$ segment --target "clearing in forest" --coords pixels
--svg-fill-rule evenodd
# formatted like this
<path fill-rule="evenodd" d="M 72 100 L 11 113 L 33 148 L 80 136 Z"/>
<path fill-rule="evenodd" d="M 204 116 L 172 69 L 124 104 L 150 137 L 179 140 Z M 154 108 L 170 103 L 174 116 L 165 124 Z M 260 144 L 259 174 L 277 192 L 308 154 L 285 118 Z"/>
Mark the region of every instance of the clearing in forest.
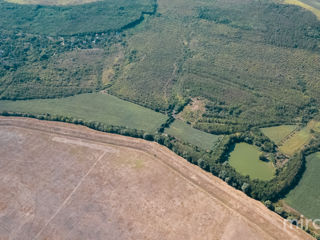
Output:
<path fill-rule="evenodd" d="M 296 125 L 282 125 L 280 126 L 271 127 L 265 128 L 261 128 L 261 131 L 268 137 L 277 144 L 277 145 L 281 143 L 281 141 L 290 135 L 297 127 Z"/>
<path fill-rule="evenodd" d="M 174 154 L 164 147 L 152 142 L 99 132 L 80 126 L 27 119 L 7 118 L 0 118 L 0 147 L 0 166 L 0 239 L 10 239 L 13 235 L 15 239 L 66 239 L 93 239 L 97 240 L 162 239 L 172 240 L 180 239 L 269 240 L 280 240 L 285 239 L 308 240 L 313 238 L 299 228 L 283 227 L 284 220 L 280 216 L 266 208 L 262 203 L 252 199 L 224 182 Z"/>
<path fill-rule="evenodd" d="M 312 131 L 320 131 L 319 126 L 319 122 L 317 121 L 312 120 L 304 127 L 300 130 L 296 132 L 290 137 L 282 143 L 282 144 L 279 148 L 280 151 L 287 155 L 291 156 L 295 153 L 303 148 L 312 138 Z"/>
<path fill-rule="evenodd" d="M 271 162 L 265 162 L 259 159 L 261 153 L 256 146 L 251 145 L 246 143 L 239 143 L 235 145 L 234 150 L 230 153 L 229 164 L 233 167 L 240 173 L 244 175 L 249 175 L 252 179 L 268 180 L 273 179 L 275 170 Z"/>
<path fill-rule="evenodd" d="M 120 126 L 124 126 L 131 129 L 143 130 L 149 132 L 155 132 L 167 119 L 166 115 L 159 113 L 130 102 L 122 100 L 111 95 L 99 93 L 94 93 L 92 94 L 84 94 L 58 99 L 40 99 L 32 100 L 10 101 L 0 101 L 0 112 L 2 111 L 26 113 L 37 114 L 44 114 L 48 113 L 52 115 L 56 115 L 76 118 L 77 119 L 81 119 L 85 121 L 94 121 L 103 123 L 109 125 Z"/>
<path fill-rule="evenodd" d="M 166 129 L 166 133 L 167 133 L 181 140 L 199 147 L 206 150 L 206 149 L 210 150 L 214 149 L 215 146 L 221 138 L 222 136 L 210 134 L 191 127 L 191 126 L 180 120 L 176 120 L 170 127 L 169 129 Z"/>

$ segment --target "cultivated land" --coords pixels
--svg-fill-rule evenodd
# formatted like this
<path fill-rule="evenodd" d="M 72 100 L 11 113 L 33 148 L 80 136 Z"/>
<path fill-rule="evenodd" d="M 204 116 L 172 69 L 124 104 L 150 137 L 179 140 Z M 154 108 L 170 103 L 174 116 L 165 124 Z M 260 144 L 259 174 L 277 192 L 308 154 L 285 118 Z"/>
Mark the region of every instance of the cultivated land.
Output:
<path fill-rule="evenodd" d="M 262 128 L 261 131 L 268 137 L 278 145 L 279 144 L 294 131 L 297 127 L 298 126 L 292 125 L 280 125 L 282 126 L 270 127 L 266 128 Z"/>
<path fill-rule="evenodd" d="M 310 10 L 316 13 L 319 9 L 319 2 L 315 0 L 287 0 L 288 5 L 279 0 L 133 0 L 104 0 L 83 4 L 88 0 L 71 0 L 66 7 L 67 0 L 38 0 L 38 4 L 18 4 L 0 0 L 0 100 L 57 99 L 53 100 L 37 100 L 25 102 L 0 102 L 0 107 L 9 105 L 8 111 L 25 108 L 26 113 L 49 113 L 63 115 L 58 117 L 45 115 L 41 118 L 79 123 L 69 115 L 89 121 L 86 125 L 96 129 L 152 139 L 166 146 L 189 161 L 220 177 L 236 188 L 241 189 L 254 198 L 262 200 L 279 200 L 287 190 L 293 187 L 303 168 L 303 155 L 297 154 L 301 150 L 307 154 L 320 150 L 319 126 L 299 129 L 288 135 L 288 129 L 279 129 L 279 135 L 272 133 L 276 141 L 282 139 L 278 148 L 256 128 L 274 125 L 293 125 L 302 126 L 311 119 L 318 119 L 320 106 L 320 20 Z M 275 162 L 278 174 L 270 181 L 252 180 L 238 173 L 228 164 L 224 164 L 231 146 L 237 141 L 252 143 Z M 226 136 L 215 146 L 214 151 L 205 151 L 200 148 L 210 148 L 215 140 L 208 135 L 190 128 L 180 122 L 175 123 L 165 133 L 170 131 L 188 144 L 162 134 L 163 126 L 168 126 L 171 119 L 175 116 L 191 123 L 192 127 L 210 133 Z M 59 98 L 102 91 L 168 115 L 168 117 L 110 97 L 105 98 L 100 95 L 81 95 L 65 99 Z M 114 128 L 103 124 L 121 125 L 131 128 L 142 129 L 154 135 L 143 134 L 134 129 Z M 245 158 L 238 170 L 244 167 L 252 172 L 257 160 L 249 164 Z M 21 3 L 37 0 L 13 0 Z M 250 154 L 256 155 L 257 151 L 248 150 Z M 276 151 L 280 150 L 288 156 Z"/>
<path fill-rule="evenodd" d="M 274 174 L 274 168 L 271 162 L 265 162 L 260 160 L 259 157 L 261 153 L 257 148 L 258 147 L 245 143 L 236 144 L 234 150 L 230 153 L 229 164 L 233 167 L 239 172 L 244 175 L 248 175 L 254 179 L 269 180 L 273 178 Z"/>
<path fill-rule="evenodd" d="M 158 113 L 151 110 L 129 102 L 125 101 L 110 95 L 99 93 L 95 93 L 91 94 L 83 94 L 65 98 L 57 99 L 44 99 L 20 101 L 0 101 L 0 111 L 7 111 L 37 114 L 44 114 L 48 113 L 52 115 L 66 116 L 84 120 L 85 121 L 97 121 L 108 125 L 123 126 L 133 129 L 146 130 L 144 131 L 155 132 L 157 128 L 159 128 L 161 124 L 165 122 L 167 118 L 164 114 Z"/>
<path fill-rule="evenodd" d="M 0 118 L 0 150 L 1 156 L 0 173 L 0 239 L 109 239 L 217 239 L 280 239 L 298 239 L 304 240 L 312 238 L 300 229 L 283 228 L 283 219 L 269 210 L 261 203 L 232 188 L 222 181 L 205 172 L 157 144 L 140 140 L 93 131 L 83 127 L 65 124 L 26 119 Z"/>
<path fill-rule="evenodd" d="M 320 186 L 319 188 L 320 177 L 319 173 L 320 169 L 320 152 L 311 155 L 306 158 L 306 169 L 304 173 L 302 178 L 296 188 L 291 191 L 285 199 L 286 202 L 292 207 L 308 218 L 313 219 L 320 219 Z"/>
<path fill-rule="evenodd" d="M 207 133 L 193 128 L 189 125 L 179 120 L 176 120 L 165 132 L 181 140 L 207 150 L 212 150 L 219 141 L 223 136 L 220 136 Z"/>

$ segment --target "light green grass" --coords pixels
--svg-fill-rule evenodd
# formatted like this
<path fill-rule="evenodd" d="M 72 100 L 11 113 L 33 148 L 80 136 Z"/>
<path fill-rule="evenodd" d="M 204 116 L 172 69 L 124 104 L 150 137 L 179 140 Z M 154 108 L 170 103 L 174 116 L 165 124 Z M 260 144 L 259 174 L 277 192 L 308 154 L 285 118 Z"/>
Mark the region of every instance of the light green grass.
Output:
<path fill-rule="evenodd" d="M 160 125 L 166 121 L 167 117 L 164 115 L 132 103 L 120 99 L 110 95 L 98 93 L 92 94 L 83 94 L 65 98 L 55 99 L 25 100 L 27 101 L 0 101 L 0 111 L 8 111 L 38 114 L 49 113 L 53 115 L 59 115 L 68 116 L 85 120 L 86 121 L 95 121 L 107 124 L 119 126 L 124 126 L 131 128 L 152 132 L 156 130 Z"/>
<path fill-rule="evenodd" d="M 312 219 L 320 219 L 320 184 L 319 186 L 320 179 L 320 152 L 307 156 L 306 161 L 306 169 L 302 178 L 299 183 L 287 196 L 285 200 L 289 205 L 298 211 L 305 216 Z"/>
<path fill-rule="evenodd" d="M 298 127 L 295 125 L 283 125 L 279 126 L 266 128 L 261 128 L 261 131 L 268 137 L 277 144 L 278 144 L 284 139 Z"/>
<path fill-rule="evenodd" d="M 167 133 L 186 142 L 187 142 L 204 149 L 213 149 L 216 144 L 221 137 L 221 136 L 210 134 L 193 128 L 189 125 L 180 120 L 176 120 L 170 127 L 169 129 L 166 129 L 166 133 Z"/>
<path fill-rule="evenodd" d="M 268 180 L 272 179 L 274 175 L 274 168 L 271 162 L 264 162 L 258 159 L 261 153 L 258 148 L 252 145 L 245 143 L 236 144 L 235 149 L 231 152 L 229 160 L 229 164 L 233 167 L 240 173 L 244 175 L 249 175 L 252 179 Z"/>
<path fill-rule="evenodd" d="M 280 151 L 287 155 L 291 156 L 295 153 L 300 150 L 311 140 L 312 136 L 311 129 L 313 129 L 318 126 L 317 122 L 315 121 L 310 121 L 307 126 L 298 131 L 292 136 L 285 141 L 279 148 Z"/>

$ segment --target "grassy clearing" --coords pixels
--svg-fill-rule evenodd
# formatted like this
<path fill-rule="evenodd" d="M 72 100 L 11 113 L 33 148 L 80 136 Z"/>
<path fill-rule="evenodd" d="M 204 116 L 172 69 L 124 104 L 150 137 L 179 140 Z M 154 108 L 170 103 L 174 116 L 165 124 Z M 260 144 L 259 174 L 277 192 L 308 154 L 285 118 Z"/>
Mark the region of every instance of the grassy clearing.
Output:
<path fill-rule="evenodd" d="M 310 11 L 317 16 L 317 17 L 320 21 L 320 3 L 316 1 L 310 0 L 304 0 L 300 1 L 296 0 L 285 0 L 284 2 L 285 4 L 289 4 L 299 6 Z"/>
<path fill-rule="evenodd" d="M 320 131 L 319 125 L 320 123 L 316 121 L 313 120 L 309 122 L 307 126 L 298 131 L 292 136 L 285 141 L 280 147 L 280 151 L 287 155 L 292 156 L 294 153 L 303 148 L 303 146 L 309 142 L 312 138 L 312 131 Z"/>
<path fill-rule="evenodd" d="M 258 159 L 261 153 L 258 148 L 252 145 L 245 143 L 240 143 L 235 145 L 235 149 L 231 152 L 229 160 L 229 164 L 233 167 L 240 173 L 244 175 L 249 175 L 252 179 L 268 180 L 272 179 L 274 175 L 274 168 L 271 162 L 264 162 Z"/>
<path fill-rule="evenodd" d="M 167 133 L 176 137 L 184 141 L 192 144 L 196 146 L 200 147 L 204 149 L 213 149 L 214 147 L 221 137 L 221 136 L 210 134 L 193 128 L 189 125 L 179 120 L 176 120 L 170 127 L 169 129 L 166 129 L 166 133 Z"/>
<path fill-rule="evenodd" d="M 132 103 L 122 100 L 110 95 L 97 93 L 93 94 L 83 94 L 65 98 L 55 99 L 36 100 L 16 101 L 0 101 L 0 111 L 8 111 L 39 114 L 49 113 L 53 115 L 62 115 L 82 119 L 88 121 L 95 121 L 117 126 L 125 126 L 130 128 L 154 132 L 160 125 L 166 121 L 167 117 L 164 115 L 153 111 Z"/>
<path fill-rule="evenodd" d="M 312 14 L 296 6 L 277 5 L 266 1 L 230 1 L 164 0 L 159 2 L 159 16 L 148 18 L 126 37 L 126 64 L 121 66 L 116 79 L 110 89 L 111 93 L 138 102 L 151 108 L 164 110 L 170 105 L 175 105 L 179 96 L 203 99 L 207 105 L 204 109 L 205 115 L 192 114 L 188 120 L 202 130 L 222 133 L 246 130 L 246 124 L 260 125 L 270 122 L 290 122 L 300 115 L 299 111 L 308 105 L 311 96 L 318 99 L 320 90 L 315 62 L 319 62 L 319 56 L 316 51 L 318 44 L 317 38 L 306 38 L 311 32 L 317 33 L 318 21 Z"/>
<path fill-rule="evenodd" d="M 319 188 L 320 176 L 319 174 L 320 170 L 320 152 L 311 155 L 306 158 L 306 169 L 304 174 L 298 185 L 288 195 L 285 200 L 289 205 L 298 211 L 305 216 L 309 218 L 316 219 L 320 219 L 320 186 Z"/>
<path fill-rule="evenodd" d="M 298 127 L 295 125 L 282 125 L 280 126 L 265 128 L 261 128 L 261 131 L 268 137 L 277 144 L 280 144 L 283 139 L 284 139 Z"/>

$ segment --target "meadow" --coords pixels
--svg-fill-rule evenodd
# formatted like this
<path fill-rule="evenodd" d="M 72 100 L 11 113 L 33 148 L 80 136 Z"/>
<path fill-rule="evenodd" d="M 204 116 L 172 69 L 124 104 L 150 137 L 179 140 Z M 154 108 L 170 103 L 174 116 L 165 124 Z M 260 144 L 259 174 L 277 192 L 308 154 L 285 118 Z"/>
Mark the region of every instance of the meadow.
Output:
<path fill-rule="evenodd" d="M 269 180 L 273 178 L 275 170 L 271 162 L 265 162 L 260 160 L 259 157 L 261 153 L 256 146 L 251 145 L 246 143 L 239 143 L 235 145 L 234 150 L 230 153 L 229 164 L 233 167 L 240 173 L 244 175 L 249 175 L 253 179 L 265 180 Z"/>
<path fill-rule="evenodd" d="M 287 203 L 292 207 L 308 218 L 315 219 L 320 219 L 320 186 L 319 188 L 320 177 L 319 173 L 320 169 L 320 152 L 308 156 L 306 159 L 306 169 L 304 173 L 302 178 L 297 186 L 286 196 L 285 201 Z"/>
<path fill-rule="evenodd" d="M 177 120 L 165 132 L 191 144 L 186 144 L 159 133 L 155 139 L 185 158 L 217 176 L 223 176 L 239 190 L 246 183 L 250 183 L 252 189 L 251 196 L 260 200 L 277 200 L 296 180 L 302 165 L 300 155 L 293 156 L 270 182 L 253 181 L 239 174 L 248 175 L 253 179 L 270 180 L 275 172 L 271 163 L 259 161 L 260 152 L 255 146 L 242 143 L 236 145 L 230 157 L 230 163 L 239 173 L 228 164 L 224 164 L 224 152 L 233 137 L 242 136 L 241 141 L 256 141 L 271 152 L 275 150 L 273 144 L 265 144 L 264 136 L 251 136 L 255 128 L 278 125 L 303 125 L 319 114 L 320 98 L 319 64 L 320 60 L 320 22 L 315 15 L 298 6 L 267 0 L 256 1 L 248 0 L 156 0 L 117 1 L 105 0 L 81 5 L 67 6 L 20 5 L 0 0 L 0 100 L 0 111 L 13 111 L 40 114 L 50 113 L 131 128 L 139 129 L 153 133 L 169 119 L 165 114 L 175 116 L 190 99 L 202 99 L 201 111 L 197 114 L 189 114 L 185 120 L 191 123 L 193 128 Z M 291 156 L 312 139 L 311 128 L 303 128 L 285 141 L 292 127 L 265 130 L 267 134 L 281 145 L 280 150 Z M 218 152 L 204 151 L 215 147 L 221 134 L 233 134 L 222 139 Z M 82 94 L 103 91 L 114 95 L 94 94 Z M 41 0 L 40 4 L 49 4 L 55 1 Z M 300 0 L 313 6 L 314 0 Z"/>
<path fill-rule="evenodd" d="M 113 94 L 142 104 L 150 108 L 166 111 L 170 107 L 179 105 L 181 98 L 187 99 L 201 97 L 206 103 L 204 115 L 192 123 L 196 128 L 213 133 L 231 133 L 248 130 L 252 126 L 261 126 L 271 123 L 294 124 L 301 120 L 302 115 L 308 116 L 315 112 L 318 104 L 320 89 L 318 78 L 318 66 L 314 62 L 320 62 L 318 47 L 319 21 L 310 13 L 296 6 L 275 4 L 270 1 L 263 1 L 259 4 L 254 1 L 188 1 L 175 0 L 171 1 L 160 1 L 158 5 L 158 16 L 148 17 L 142 24 L 131 30 L 125 39 L 127 60 L 119 69 L 118 76 L 109 90 Z M 310 31 L 306 32 L 307 27 Z"/>
<path fill-rule="evenodd" d="M 280 151 L 290 156 L 302 149 L 305 145 L 309 143 L 313 136 L 313 131 L 318 131 L 319 123 L 319 122 L 311 120 L 305 127 L 304 127 L 298 131 L 297 131 L 291 136 L 283 142 L 279 148 Z"/>
<path fill-rule="evenodd" d="M 193 128 L 189 125 L 180 120 L 175 120 L 175 122 L 169 126 L 171 127 L 165 130 L 165 133 L 169 134 L 185 142 L 190 143 L 203 149 L 208 150 L 212 150 L 214 149 L 216 145 L 223 136 L 220 136 L 207 133 Z"/>
<path fill-rule="evenodd" d="M 289 135 L 295 130 L 297 129 L 297 126 L 293 125 L 281 125 L 279 126 L 264 128 L 259 129 L 276 144 L 278 145 L 279 144 Z"/>
<path fill-rule="evenodd" d="M 302 117 L 313 117 L 320 105 L 320 89 L 318 67 L 315 63 L 320 62 L 319 49 L 319 22 L 313 14 L 297 6 L 278 4 L 268 0 L 258 1 L 236 1 L 164 0 L 157 2 L 144 0 L 111 2 L 107 0 L 76 6 L 34 6 L 9 3 L 2 0 L 0 6 L 0 26 L 3 31 L 0 34 L 0 99 L 25 99 L 68 96 L 107 88 L 110 93 L 155 110 L 166 112 L 173 108 L 178 109 L 187 99 L 200 97 L 205 103 L 204 114 L 191 122 L 195 128 L 215 134 L 225 134 L 248 130 L 253 126 L 261 126 L 273 124 L 294 124 L 300 121 Z M 95 56 L 90 55 L 90 61 L 77 60 L 78 49 L 102 52 Z M 103 61 L 111 57 L 115 48 L 124 57 L 114 65 L 111 61 Z M 70 59 L 71 54 L 75 60 L 66 71 L 57 59 Z M 112 80 L 103 85 L 102 76 L 106 69 L 113 74 Z M 53 23 L 51 15 L 59 16 L 63 12 L 63 16 Z M 26 11 L 28 15 L 20 14 Z"/>
<path fill-rule="evenodd" d="M 143 130 L 152 133 L 156 131 L 159 126 L 167 120 L 167 116 L 153 111 L 140 106 L 120 99 L 110 95 L 99 93 L 92 94 L 83 94 L 65 98 L 55 99 L 26 100 L 24 101 L 0 101 L 0 111 L 16 112 L 38 114 L 44 114 L 48 113 L 52 115 L 58 115 L 77 118 L 86 121 L 95 121 L 107 124 L 108 125 L 122 126 L 133 129 Z"/>

